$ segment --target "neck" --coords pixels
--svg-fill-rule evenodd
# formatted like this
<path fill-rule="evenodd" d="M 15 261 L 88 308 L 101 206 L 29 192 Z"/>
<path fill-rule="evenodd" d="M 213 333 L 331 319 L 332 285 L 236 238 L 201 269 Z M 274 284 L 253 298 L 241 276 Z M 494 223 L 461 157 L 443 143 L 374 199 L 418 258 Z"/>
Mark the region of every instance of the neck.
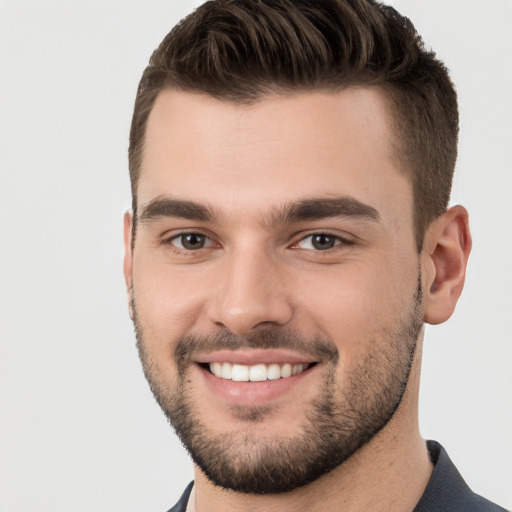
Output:
<path fill-rule="evenodd" d="M 401 405 L 390 422 L 369 442 L 339 467 L 310 484 L 287 493 L 270 495 L 249 495 L 218 488 L 211 483 L 199 469 L 195 468 L 195 480 L 194 493 L 191 498 L 190 507 L 194 512 L 225 512 L 243 510 L 254 512 L 268 512 L 285 510 L 297 512 L 314 511 L 331 512 L 342 510 L 346 512 L 386 511 L 407 512 L 413 509 L 421 497 L 432 472 L 432 467 L 424 440 L 420 436 L 417 417 L 421 353 L 421 342 L 419 342 L 409 381 Z"/>

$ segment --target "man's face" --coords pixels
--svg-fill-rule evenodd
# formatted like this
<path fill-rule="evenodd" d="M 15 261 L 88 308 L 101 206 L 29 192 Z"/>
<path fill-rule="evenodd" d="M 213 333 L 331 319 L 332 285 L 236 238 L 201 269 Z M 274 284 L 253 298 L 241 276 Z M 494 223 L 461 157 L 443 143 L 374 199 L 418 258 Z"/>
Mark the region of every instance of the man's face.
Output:
<path fill-rule="evenodd" d="M 391 134 L 383 99 L 376 88 L 351 88 L 338 93 L 313 93 L 269 97 L 247 107 L 178 91 L 164 91 L 158 98 L 149 118 L 138 196 L 138 219 L 133 255 L 128 244 L 125 271 L 130 288 L 140 356 L 154 394 L 201 470 L 216 484 L 243 492 L 270 493 L 286 491 L 308 483 L 336 467 L 381 430 L 395 413 L 403 395 L 422 322 L 420 271 L 413 230 L 412 189 L 392 155 Z"/>

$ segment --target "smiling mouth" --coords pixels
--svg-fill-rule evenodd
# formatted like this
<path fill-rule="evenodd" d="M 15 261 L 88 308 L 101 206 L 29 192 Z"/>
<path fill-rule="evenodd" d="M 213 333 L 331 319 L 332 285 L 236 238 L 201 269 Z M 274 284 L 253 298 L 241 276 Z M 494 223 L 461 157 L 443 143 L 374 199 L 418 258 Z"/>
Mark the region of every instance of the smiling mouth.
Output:
<path fill-rule="evenodd" d="M 286 379 L 302 373 L 317 363 L 293 364 L 286 363 L 282 364 L 264 364 L 248 365 L 234 364 L 227 362 L 213 362 L 201 364 L 201 366 L 220 379 L 229 380 L 240 382 L 260 382 L 270 380 Z"/>

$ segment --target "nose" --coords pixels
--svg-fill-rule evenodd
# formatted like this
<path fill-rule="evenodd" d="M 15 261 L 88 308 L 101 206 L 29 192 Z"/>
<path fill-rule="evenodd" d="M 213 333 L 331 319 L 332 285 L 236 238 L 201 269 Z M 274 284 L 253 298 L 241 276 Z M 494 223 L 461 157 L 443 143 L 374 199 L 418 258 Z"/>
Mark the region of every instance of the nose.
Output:
<path fill-rule="evenodd" d="M 240 336 L 247 335 L 260 328 L 282 326 L 290 322 L 293 316 L 293 308 L 287 292 L 288 286 L 278 263 L 262 250 L 256 252 L 249 250 L 231 254 L 223 263 L 223 268 L 215 280 L 218 285 L 208 309 L 208 316 L 210 321 Z"/>

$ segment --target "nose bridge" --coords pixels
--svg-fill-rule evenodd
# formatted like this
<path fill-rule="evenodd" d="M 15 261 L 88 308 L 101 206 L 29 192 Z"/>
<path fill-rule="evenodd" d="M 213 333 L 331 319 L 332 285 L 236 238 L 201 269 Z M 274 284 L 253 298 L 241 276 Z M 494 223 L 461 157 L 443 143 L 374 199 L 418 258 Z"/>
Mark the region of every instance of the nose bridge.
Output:
<path fill-rule="evenodd" d="M 209 314 L 211 321 L 228 329 L 238 335 L 244 335 L 261 326 L 283 325 L 290 321 L 293 314 L 292 307 L 288 300 L 284 278 L 278 261 L 268 248 L 248 244 L 242 247 L 234 247 L 229 251 L 225 258 L 223 271 L 220 276 L 218 289 L 214 295 Z"/>

